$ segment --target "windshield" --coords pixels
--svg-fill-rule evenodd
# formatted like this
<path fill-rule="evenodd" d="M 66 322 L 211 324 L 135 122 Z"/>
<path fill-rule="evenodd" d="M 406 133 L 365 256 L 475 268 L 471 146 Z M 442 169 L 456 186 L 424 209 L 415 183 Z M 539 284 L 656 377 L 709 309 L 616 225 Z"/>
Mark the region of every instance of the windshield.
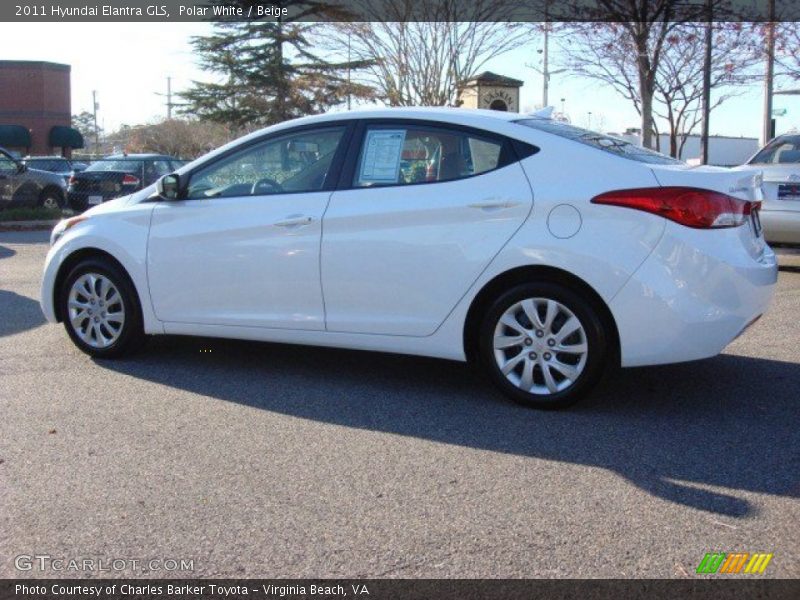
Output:
<path fill-rule="evenodd" d="M 800 163 L 800 134 L 793 136 L 782 136 L 773 140 L 755 155 L 749 162 L 749 164 L 792 164 Z"/>
<path fill-rule="evenodd" d="M 563 122 L 547 119 L 534 118 L 516 121 L 516 123 L 581 143 L 612 154 L 640 162 L 655 164 L 685 164 L 678 160 L 632 143 L 622 139 L 584 129 Z"/>
<path fill-rule="evenodd" d="M 141 172 L 142 168 L 142 161 L 121 159 L 119 160 L 99 160 L 91 164 L 85 171 L 90 172 L 110 172 L 114 171 L 121 172 L 134 173 Z"/>

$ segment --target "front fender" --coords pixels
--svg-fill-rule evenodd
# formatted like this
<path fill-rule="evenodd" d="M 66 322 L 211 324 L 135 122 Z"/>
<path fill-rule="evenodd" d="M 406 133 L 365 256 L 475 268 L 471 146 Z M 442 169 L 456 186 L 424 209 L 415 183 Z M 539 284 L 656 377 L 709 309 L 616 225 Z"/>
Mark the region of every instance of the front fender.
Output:
<path fill-rule="evenodd" d="M 142 312 L 145 333 L 163 333 L 163 326 L 155 316 L 150 298 L 146 267 L 147 243 L 153 204 L 135 204 L 112 212 L 97 213 L 68 230 L 49 251 L 45 262 L 40 301 L 43 313 L 49 322 L 56 322 L 55 298 L 60 277 L 66 274 L 62 272 L 76 252 L 95 250 L 110 255 L 123 267 L 131 279 L 137 292 Z"/>

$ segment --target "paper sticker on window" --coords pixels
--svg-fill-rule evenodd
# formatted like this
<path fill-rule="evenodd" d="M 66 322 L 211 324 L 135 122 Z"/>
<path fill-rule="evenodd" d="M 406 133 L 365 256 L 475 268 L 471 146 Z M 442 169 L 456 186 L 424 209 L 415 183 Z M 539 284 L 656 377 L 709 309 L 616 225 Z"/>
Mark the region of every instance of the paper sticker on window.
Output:
<path fill-rule="evenodd" d="M 406 134 L 405 130 L 374 130 L 367 133 L 364 151 L 359 178 L 359 183 L 363 184 L 376 183 L 396 183 L 398 179 L 401 156 Z"/>

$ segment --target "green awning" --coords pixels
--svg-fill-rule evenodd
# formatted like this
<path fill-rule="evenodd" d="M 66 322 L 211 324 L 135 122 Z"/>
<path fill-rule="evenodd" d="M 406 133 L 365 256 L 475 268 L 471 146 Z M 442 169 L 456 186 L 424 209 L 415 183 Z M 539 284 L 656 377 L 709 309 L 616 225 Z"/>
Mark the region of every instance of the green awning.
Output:
<path fill-rule="evenodd" d="M 32 145 L 30 133 L 28 129 L 22 126 L 16 125 L 0 125 L 0 146 L 20 148 L 28 148 Z"/>
<path fill-rule="evenodd" d="M 54 147 L 78 149 L 84 147 L 84 141 L 80 132 L 74 128 L 63 126 L 55 126 L 51 128 L 49 135 L 49 146 Z"/>

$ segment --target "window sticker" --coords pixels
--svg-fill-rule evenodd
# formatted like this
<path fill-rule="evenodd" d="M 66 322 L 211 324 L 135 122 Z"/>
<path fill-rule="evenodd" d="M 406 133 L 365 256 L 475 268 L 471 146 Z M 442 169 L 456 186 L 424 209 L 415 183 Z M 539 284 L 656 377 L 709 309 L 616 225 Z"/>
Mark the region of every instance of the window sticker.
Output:
<path fill-rule="evenodd" d="M 406 130 L 372 130 L 367 132 L 364 151 L 359 178 L 359 183 L 363 184 L 376 183 L 396 183 L 399 175 L 401 156 L 406 134 Z"/>

